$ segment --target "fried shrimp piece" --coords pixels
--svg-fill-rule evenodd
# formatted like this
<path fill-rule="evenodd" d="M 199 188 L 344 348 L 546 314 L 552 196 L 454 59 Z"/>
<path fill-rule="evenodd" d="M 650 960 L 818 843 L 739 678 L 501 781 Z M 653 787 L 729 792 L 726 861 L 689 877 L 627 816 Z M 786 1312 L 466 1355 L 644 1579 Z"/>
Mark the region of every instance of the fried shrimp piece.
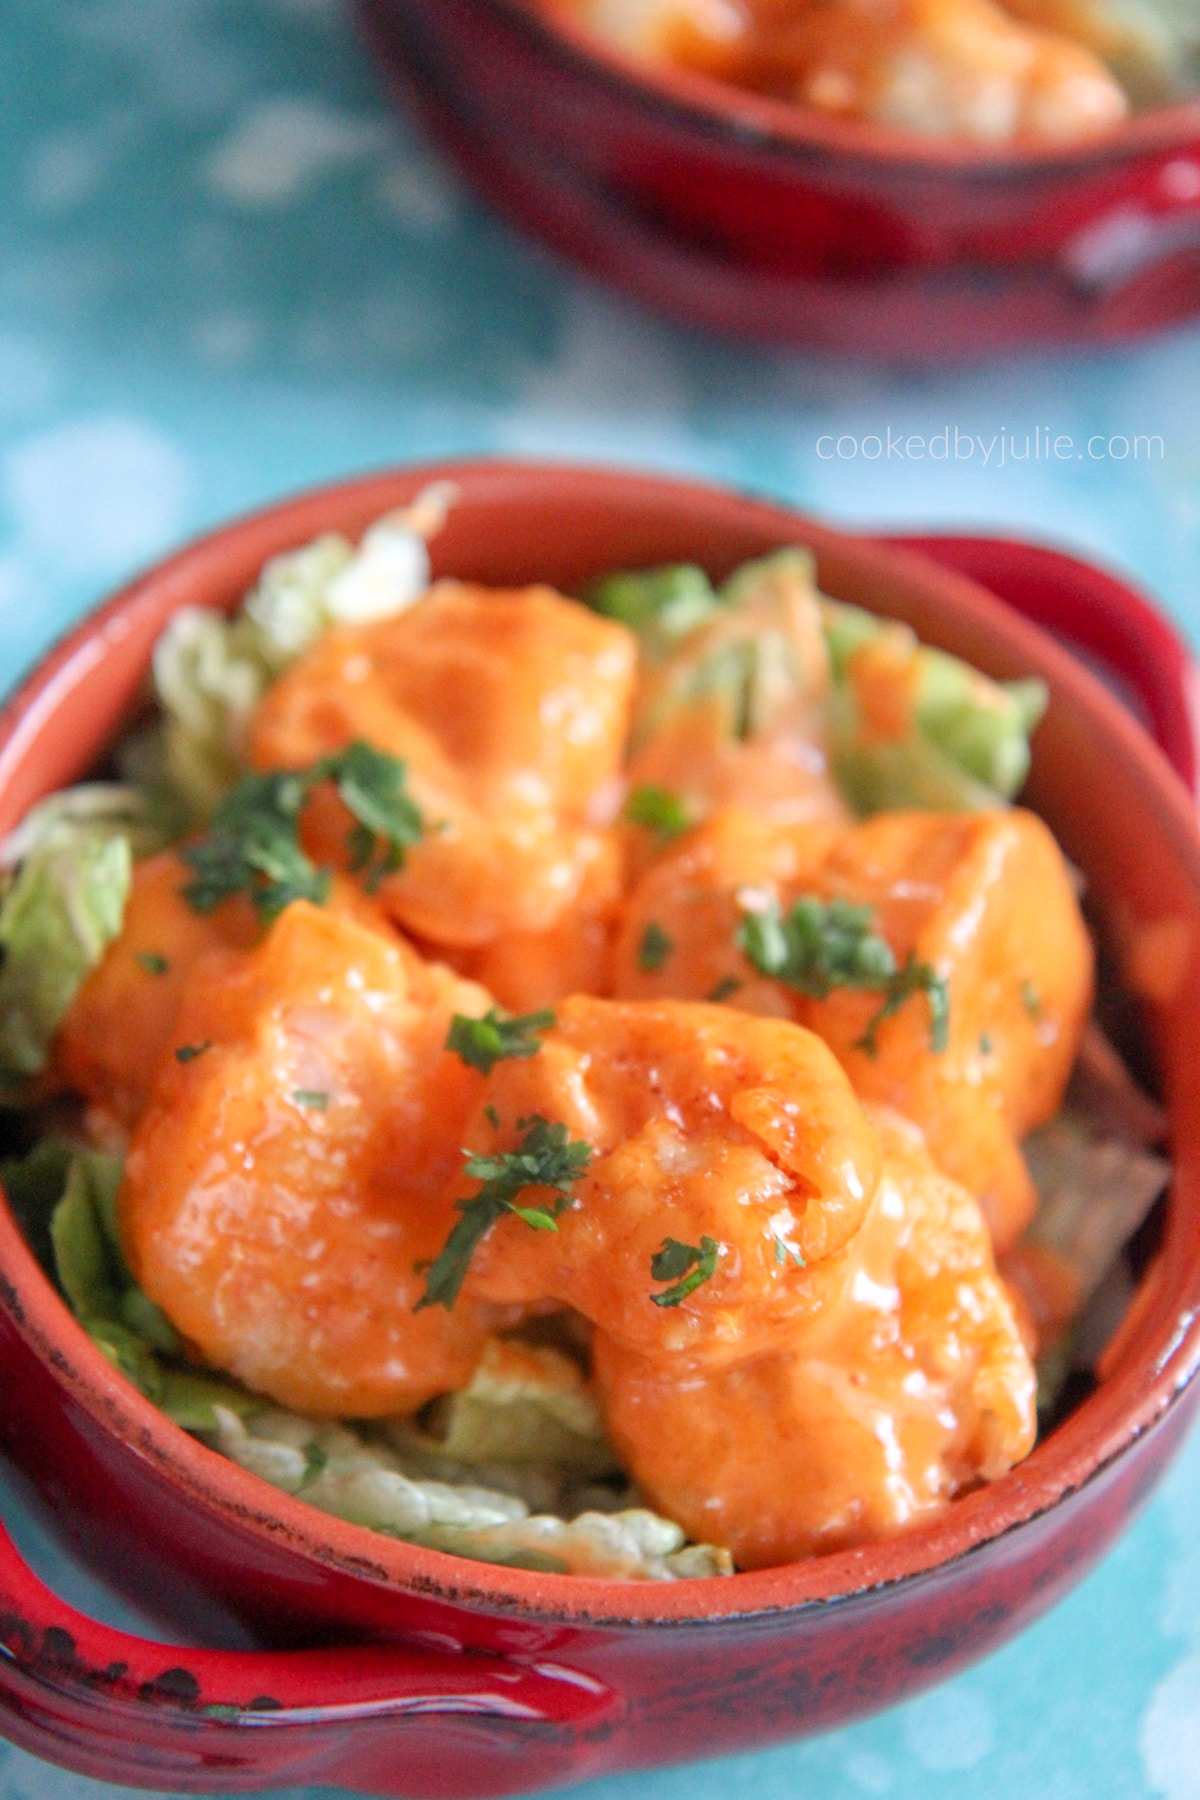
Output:
<path fill-rule="evenodd" d="M 971 1195 L 936 1169 L 912 1126 L 877 1114 L 884 1152 L 883 1175 L 861 1229 L 836 1258 L 853 1271 L 818 1314 L 798 1314 L 765 1354 L 715 1369 L 697 1368 L 680 1357 L 642 1355 L 598 1332 L 594 1360 L 609 1434 L 646 1499 L 699 1539 L 728 1545 L 739 1567 L 753 1569 L 877 1540 L 938 1514 L 964 1488 L 999 1476 L 1030 1452 L 1036 1432 L 1035 1378 L 1005 1286 L 996 1273 L 986 1227 Z"/>
<path fill-rule="evenodd" d="M 624 1344 L 647 1355 L 665 1347 L 709 1362 L 727 1360 L 771 1340 L 780 1318 L 821 1304 L 820 1269 L 857 1230 L 879 1179 L 878 1138 L 837 1063 L 818 1038 L 789 1022 L 756 1018 L 727 1009 L 674 1002 L 619 1004 L 581 996 L 566 1001 L 536 1055 L 494 1067 L 466 1143 L 487 1157 L 514 1148 L 530 1118 L 564 1125 L 571 1140 L 591 1146 L 592 1157 L 551 1232 L 531 1230 L 522 1218 L 503 1217 L 474 1249 L 463 1293 L 504 1305 L 566 1304 Z M 711 1276 L 677 1304 L 654 1302 L 665 1286 L 651 1264 L 668 1237 L 702 1252 L 707 1239 L 714 1245 Z M 527 1209 L 555 1199 L 531 1188 L 519 1203 Z M 469 1183 L 450 1190 L 469 1197 Z"/>
<path fill-rule="evenodd" d="M 1129 105 L 1118 82 L 1092 50 L 1057 31 L 1037 29 L 990 0 L 551 0 L 633 51 L 690 66 L 722 79 L 830 113 L 935 136 L 954 136 L 986 143 L 1071 141 L 1107 129 L 1125 117 Z"/>
<path fill-rule="evenodd" d="M 122 930 L 77 995 L 56 1039 L 54 1068 L 66 1087 L 83 1095 L 99 1119 L 124 1133 L 133 1125 L 143 1109 L 197 963 L 213 951 L 249 949 L 262 935 L 262 923 L 248 899 L 237 895 L 206 914 L 196 910 L 184 896 L 194 874 L 177 851 L 163 851 L 136 864 Z M 389 933 L 392 927 L 357 884 L 338 877 L 327 900 L 333 910 Z"/>
<path fill-rule="evenodd" d="M 793 1017 L 828 1042 L 862 1097 L 894 1107 L 920 1125 L 939 1164 L 978 1198 L 1000 1249 L 1015 1241 L 1032 1216 L 1037 1200 L 1018 1140 L 1053 1114 L 1060 1102 L 1093 997 L 1093 952 L 1062 854 L 1046 826 L 1032 814 L 1017 809 L 967 815 L 886 813 L 842 833 L 822 828 L 781 829 L 743 813 L 725 812 L 681 840 L 642 878 L 629 899 L 615 954 L 614 992 L 627 999 L 721 996 L 740 1009 Z M 908 963 L 941 983 L 948 1006 L 946 1041 L 941 1048 L 928 993 L 917 986 L 888 1018 L 878 1018 L 886 993 L 833 984 L 823 998 L 802 974 L 768 980 L 738 943 L 747 917 L 776 906 L 783 920 L 802 895 L 863 905 L 899 969 Z M 660 958 L 646 952 L 662 942 L 670 947 Z"/>
<path fill-rule="evenodd" d="M 250 901 L 238 897 L 206 916 L 192 909 L 182 895 L 192 873 L 175 851 L 163 851 L 136 864 L 122 930 L 77 995 L 55 1041 L 55 1069 L 67 1087 L 81 1093 L 91 1105 L 121 1128 L 131 1127 L 144 1107 L 157 1066 L 199 959 L 215 950 L 250 948 L 261 930 Z"/>
<path fill-rule="evenodd" d="M 410 790 L 424 819 L 424 836 L 378 890 L 381 903 L 397 921 L 433 945 L 466 948 L 488 945 L 508 932 L 548 931 L 589 884 L 601 883 L 610 850 L 604 829 L 619 804 L 618 776 L 636 673 L 636 644 L 630 632 L 544 587 L 499 592 L 445 580 L 406 612 L 361 628 L 329 630 L 268 692 L 254 724 L 251 755 L 259 768 L 302 767 L 358 738 L 406 762 Z M 319 861 L 345 863 L 348 817 L 332 791 L 321 791 L 310 804 L 305 834 Z"/>
<path fill-rule="evenodd" d="M 208 1361 L 288 1407 L 305 1413 L 349 1417 L 404 1413 L 469 1380 L 494 1314 L 466 1300 L 451 1313 L 413 1310 L 423 1284 L 413 1265 L 436 1254 L 454 1218 L 443 1197 L 482 1078 L 443 1048 L 452 1014 L 485 1012 L 490 997 L 437 965 L 426 965 L 402 943 L 340 914 L 297 901 L 282 914 L 256 949 L 238 956 L 225 953 L 195 966 L 175 1028 L 176 1055 L 165 1058 L 129 1151 L 119 1205 L 123 1239 L 136 1280 Z"/>
<path fill-rule="evenodd" d="M 504 1008 L 520 1014 L 555 1006 L 567 996 L 578 993 L 606 994 L 623 887 L 623 856 L 616 832 L 605 838 L 601 852 L 587 870 L 577 896 L 552 925 L 544 931 L 511 931 L 480 949 L 445 953 L 447 958 L 460 973 L 484 986 Z"/>

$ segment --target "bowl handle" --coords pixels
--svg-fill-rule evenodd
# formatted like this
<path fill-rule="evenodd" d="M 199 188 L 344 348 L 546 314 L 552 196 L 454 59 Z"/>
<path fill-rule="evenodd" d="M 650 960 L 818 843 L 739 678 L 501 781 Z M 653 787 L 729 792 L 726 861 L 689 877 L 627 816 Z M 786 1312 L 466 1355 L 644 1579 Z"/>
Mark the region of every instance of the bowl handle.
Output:
<path fill-rule="evenodd" d="M 33 1574 L 0 1524 L 0 1730 L 20 1747 L 83 1775 L 145 1788 L 227 1793 L 304 1781 L 359 1787 L 374 1794 L 488 1796 L 588 1775 L 618 1708 L 616 1695 L 596 1679 L 549 1662 L 521 1663 L 498 1655 L 414 1643 L 291 1651 L 183 1650 L 145 1640 L 95 1622 L 60 1600 Z"/>
<path fill-rule="evenodd" d="M 938 535 L 897 535 L 882 541 L 926 556 L 968 576 L 1079 653 L 1133 709 L 1194 797 L 1200 798 L 1200 669 L 1180 635 L 1145 596 L 1118 578 L 1066 554 L 1043 546 L 997 538 Z"/>

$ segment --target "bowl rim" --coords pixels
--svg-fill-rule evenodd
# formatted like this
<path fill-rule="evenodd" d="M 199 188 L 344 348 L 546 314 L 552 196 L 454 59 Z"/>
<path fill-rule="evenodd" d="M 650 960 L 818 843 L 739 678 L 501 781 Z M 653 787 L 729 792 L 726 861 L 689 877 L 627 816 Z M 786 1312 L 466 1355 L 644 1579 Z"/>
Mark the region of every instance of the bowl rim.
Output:
<path fill-rule="evenodd" d="M 951 137 L 927 139 L 901 128 L 844 119 L 736 87 L 699 72 L 641 60 L 565 14 L 546 12 L 536 0 L 472 0 L 472 4 L 494 11 L 567 69 L 600 77 L 609 88 L 641 108 L 748 147 L 766 149 L 792 159 L 806 159 L 816 150 L 876 167 L 882 162 L 915 173 L 959 176 L 991 181 L 1008 176 L 1069 173 L 1083 166 L 1101 167 L 1144 154 L 1186 150 L 1200 145 L 1200 94 L 1138 113 L 1100 134 L 1050 147 L 1027 144 L 988 144 Z"/>
<path fill-rule="evenodd" d="M 121 1377 L 79 1326 L 41 1268 L 0 1194 L 0 1306 L 52 1378 L 102 1431 L 186 1497 L 238 1528 L 262 1531 L 297 1555 L 392 1592 L 544 1623 L 614 1627 L 709 1625 L 754 1616 L 844 1605 L 863 1595 L 925 1581 L 1039 1517 L 1096 1479 L 1182 1399 L 1200 1370 L 1200 1254 L 1177 1277 L 1168 1304 L 1137 1320 L 1112 1375 L 1023 1462 L 998 1481 L 962 1497 L 934 1521 L 873 1545 L 725 1578 L 643 1582 L 535 1573 L 462 1559 L 388 1538 L 325 1514 L 263 1483 L 177 1427 Z M 846 557 L 886 588 L 929 595 L 982 621 L 1002 650 L 1014 653 L 1095 718 L 1140 772 L 1157 826 L 1178 847 L 1200 896 L 1200 826 L 1187 791 L 1133 717 L 1076 658 L 973 582 L 919 555 L 821 525 L 793 508 L 704 482 L 573 464 L 474 459 L 414 465 L 305 490 L 205 533 L 155 565 L 73 626 L 16 686 L 0 711 L 0 796 L 60 704 L 96 672 L 106 644 L 125 635 L 137 614 L 163 619 L 183 604 L 229 604 L 227 564 L 301 545 L 323 529 L 355 529 L 439 480 L 459 486 L 459 506 L 525 503 L 661 505 L 694 510 Z"/>

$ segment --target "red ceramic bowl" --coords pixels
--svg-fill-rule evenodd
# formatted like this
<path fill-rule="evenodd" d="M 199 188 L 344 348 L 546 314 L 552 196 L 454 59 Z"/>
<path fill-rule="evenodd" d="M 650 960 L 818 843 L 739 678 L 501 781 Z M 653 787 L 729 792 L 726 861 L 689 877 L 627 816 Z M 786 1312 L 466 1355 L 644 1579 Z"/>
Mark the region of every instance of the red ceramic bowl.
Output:
<path fill-rule="evenodd" d="M 1192 1000 L 1200 974 L 1200 844 L 1190 795 L 1129 711 L 1066 650 L 969 580 L 910 553 L 826 531 L 780 508 L 702 486 L 576 469 L 479 465 L 385 475 L 303 497 L 214 534 L 156 569 L 75 630 L 21 689 L 0 719 L 0 832 L 9 829 L 36 799 L 82 774 L 121 727 L 164 623 L 182 605 L 234 606 L 268 557 L 332 527 L 354 533 L 437 475 L 456 480 L 463 495 L 434 551 L 439 570 L 507 585 L 543 578 L 568 588 L 610 567 L 697 558 L 719 575 L 745 558 L 803 539 L 817 549 L 823 586 L 845 600 L 882 607 L 1001 678 L 1040 672 L 1053 690 L 1029 792 L 1087 878 L 1133 985 L 1142 986 L 1172 1125 L 1176 1178 L 1154 1278 L 1107 1379 L 1017 1470 L 959 1501 L 936 1523 L 876 1546 L 724 1580 L 626 1584 L 493 1568 L 405 1545 L 336 1521 L 270 1489 L 175 1428 L 121 1379 L 70 1317 L 0 1206 L 0 1439 L 48 1499 L 62 1531 L 125 1587 L 181 1624 L 197 1626 L 215 1602 L 254 1626 L 269 1651 L 174 1650 L 140 1641 L 81 1618 L 41 1586 L 0 1533 L 0 1718 L 17 1743 L 91 1775 L 157 1788 L 231 1791 L 304 1779 L 395 1795 L 485 1796 L 759 1745 L 851 1720 L 953 1672 L 1033 1619 L 1082 1574 L 1121 1528 L 1176 1448 L 1200 1388 L 1200 1027 Z M 1097 604 L 1121 619 L 1132 654 L 1116 670 L 1190 756 L 1186 663 L 1173 639 L 1099 578 Z M 1067 623 L 1091 576 L 1036 552 L 1028 585 L 1049 623 Z M 1018 604 L 1020 552 L 1012 545 L 991 551 Z M 1047 598 L 1057 582 L 1066 604 L 1059 619 Z"/>
<path fill-rule="evenodd" d="M 1120 339 L 1200 312 L 1200 99 L 1144 115 L 1109 135 L 1069 150 L 1016 151 L 934 141 L 818 115 L 693 75 L 635 62 L 569 22 L 551 23 L 530 0 L 356 0 L 368 37 L 466 175 L 500 210 L 571 259 L 655 306 L 723 331 L 878 356 L 939 361 L 1027 345 Z"/>

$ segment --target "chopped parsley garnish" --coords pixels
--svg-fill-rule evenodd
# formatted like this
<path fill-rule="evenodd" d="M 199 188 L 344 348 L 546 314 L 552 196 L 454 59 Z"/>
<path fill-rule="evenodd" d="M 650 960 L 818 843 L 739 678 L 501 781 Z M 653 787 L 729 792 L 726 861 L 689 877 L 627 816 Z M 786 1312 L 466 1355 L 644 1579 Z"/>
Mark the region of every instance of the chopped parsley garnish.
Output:
<path fill-rule="evenodd" d="M 454 1014 L 445 1047 L 469 1066 L 489 1075 L 496 1062 L 511 1058 L 528 1058 L 540 1050 L 539 1034 L 555 1026 L 555 1014 L 551 1009 L 515 1017 L 494 1006 L 482 1019 Z"/>
<path fill-rule="evenodd" d="M 194 878 L 183 888 L 184 897 L 195 911 L 208 914 L 234 895 L 247 893 L 263 920 L 271 921 L 297 898 L 321 905 L 329 895 L 330 871 L 316 867 L 300 844 L 300 815 L 312 791 L 324 781 L 331 781 L 356 822 L 347 837 L 352 867 L 370 892 L 389 873 L 402 866 L 406 850 L 420 839 L 423 827 L 419 813 L 406 791 L 404 762 L 355 741 L 337 753 L 317 760 L 310 769 L 246 775 L 217 808 L 206 837 L 182 852 Z"/>
<path fill-rule="evenodd" d="M 687 830 L 691 822 L 687 808 L 681 796 L 671 790 L 652 784 L 644 784 L 632 790 L 626 801 L 624 816 L 629 823 L 654 831 L 665 840 L 673 839 Z"/>
<path fill-rule="evenodd" d="M 298 1106 L 323 1112 L 327 1110 L 330 1102 L 330 1096 L 328 1092 L 317 1090 L 300 1089 L 293 1091 L 291 1098 Z"/>
<path fill-rule="evenodd" d="M 205 1040 L 196 1045 L 183 1046 L 176 1049 L 175 1053 L 176 1061 L 183 1065 L 191 1063 L 212 1048 L 212 1040 Z"/>
<path fill-rule="evenodd" d="M 978 1042 L 979 1053 L 983 1056 L 988 1057 L 992 1055 L 994 1050 L 994 1042 L 990 1034 L 985 1031 L 980 1034 Z"/>
<path fill-rule="evenodd" d="M 814 999 L 824 999 L 837 988 L 883 993 L 883 1003 L 854 1047 L 876 1055 L 878 1029 L 916 993 L 925 993 L 930 1006 L 930 1047 L 940 1055 L 948 1045 L 950 994 L 946 980 L 931 966 L 910 955 L 903 967 L 898 967 L 891 947 L 876 929 L 874 909 L 839 898 L 825 902 L 813 896 L 801 896 L 784 917 L 774 899 L 762 910 L 746 914 L 738 930 L 737 941 L 748 961 L 760 973 Z"/>
<path fill-rule="evenodd" d="M 511 1212 L 537 1231 L 558 1231 L 557 1220 L 568 1204 L 572 1186 L 586 1172 L 593 1150 L 586 1142 L 570 1142 L 565 1124 L 535 1117 L 517 1122 L 524 1135 L 516 1150 L 481 1157 L 466 1151 L 465 1175 L 482 1183 L 475 1196 L 457 1201 L 456 1208 L 462 1215 L 427 1272 L 425 1291 L 413 1311 L 440 1304 L 450 1311 L 457 1299 L 475 1248 L 497 1220 Z M 527 1188 L 552 1188 L 560 1197 L 550 1206 L 519 1207 L 516 1200 Z"/>
<path fill-rule="evenodd" d="M 184 900 L 198 913 L 208 914 L 234 895 L 247 893 L 264 921 L 273 919 L 294 900 L 306 899 L 320 905 L 327 898 L 331 876 L 313 864 L 299 844 L 298 819 L 312 783 L 307 775 L 291 772 L 247 775 L 217 807 L 207 837 L 181 852 L 194 877 L 183 889 Z"/>
<path fill-rule="evenodd" d="M 652 921 L 645 929 L 638 950 L 638 967 L 642 972 L 655 973 L 662 968 L 674 948 L 674 941 L 659 923 Z"/>
<path fill-rule="evenodd" d="M 347 838 L 353 872 L 363 874 L 366 891 L 372 893 L 384 877 L 402 867 L 407 850 L 419 842 L 424 832 L 422 816 L 406 790 L 406 764 L 362 741 L 356 741 L 316 765 L 309 776 L 314 785 L 322 779 L 332 780 L 342 800 L 356 822 Z"/>
<path fill-rule="evenodd" d="M 721 1245 L 708 1235 L 702 1235 L 698 1248 L 667 1237 L 651 1259 L 651 1273 L 654 1280 L 674 1284 L 661 1292 L 650 1296 L 653 1303 L 661 1307 L 675 1307 L 715 1274 Z"/>
<path fill-rule="evenodd" d="M 774 1257 L 777 1264 L 782 1265 L 790 1260 L 798 1268 L 806 1267 L 806 1262 L 799 1250 L 788 1244 L 782 1238 L 776 1237 L 774 1241 Z"/>
<path fill-rule="evenodd" d="M 718 981 L 706 997 L 708 1002 L 716 1004 L 724 1002 L 740 989 L 743 984 L 738 978 L 727 976 Z"/>
<path fill-rule="evenodd" d="M 895 958 L 886 940 L 875 930 L 874 909 L 838 898 L 825 902 L 811 895 L 798 898 L 785 918 L 773 899 L 763 911 L 746 914 L 739 928 L 736 941 L 755 970 L 813 999 L 823 999 L 836 988 L 882 990 L 896 971 Z"/>
<path fill-rule="evenodd" d="M 869 1024 L 866 1031 L 853 1047 L 873 1056 L 878 1052 L 878 1031 L 884 1022 L 899 1012 L 909 999 L 919 993 L 924 993 L 928 1001 L 930 1017 L 930 1046 L 935 1054 L 945 1053 L 949 1040 L 950 996 L 948 982 L 930 964 L 917 961 L 911 954 L 904 966 L 894 974 L 887 986 L 884 1002 Z"/>
<path fill-rule="evenodd" d="M 1027 1013 L 1034 1019 L 1040 1019 L 1042 1015 L 1042 1002 L 1037 989 L 1033 982 L 1027 978 L 1021 984 L 1021 999 Z"/>
<path fill-rule="evenodd" d="M 139 965 L 146 973 L 156 977 L 165 976 L 169 971 L 170 965 L 167 958 L 156 952 L 142 952 L 137 954 L 136 959 Z"/>

